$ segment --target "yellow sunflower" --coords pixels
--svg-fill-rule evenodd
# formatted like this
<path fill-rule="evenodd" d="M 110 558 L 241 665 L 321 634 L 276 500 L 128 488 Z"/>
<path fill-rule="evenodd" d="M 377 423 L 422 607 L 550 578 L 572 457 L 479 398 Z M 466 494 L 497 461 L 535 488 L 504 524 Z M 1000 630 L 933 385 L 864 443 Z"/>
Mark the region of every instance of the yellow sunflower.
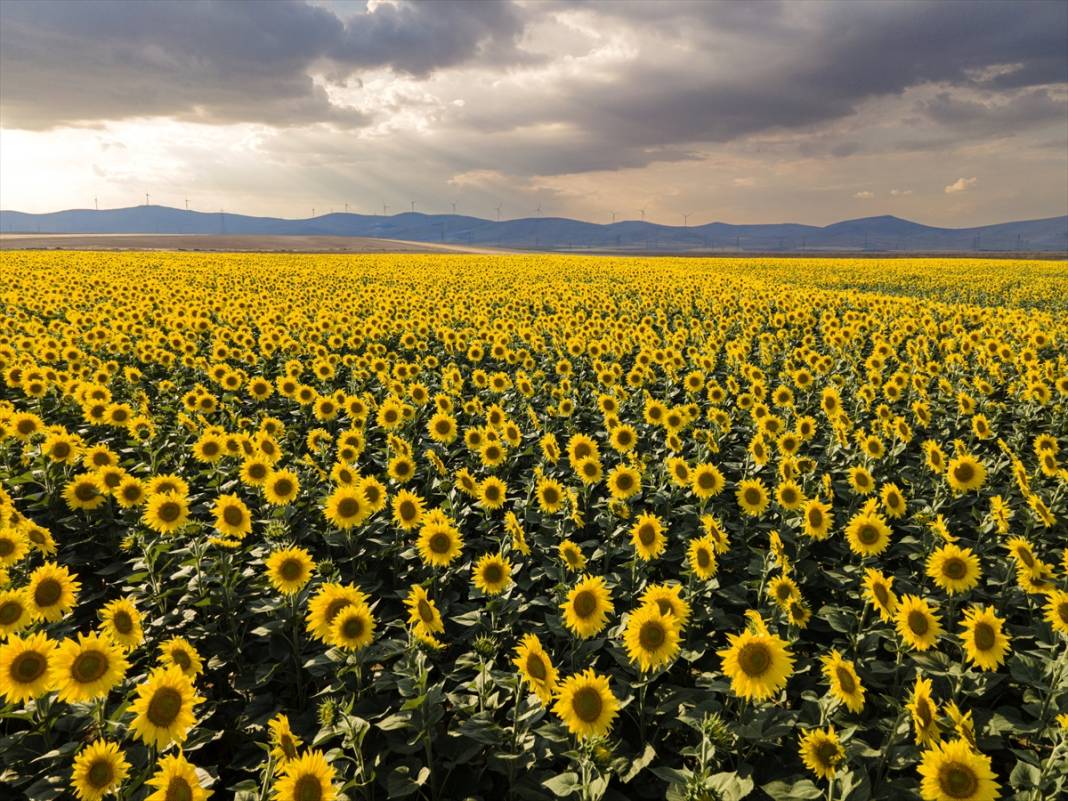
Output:
<path fill-rule="evenodd" d="M 0 640 L 7 636 L 23 630 L 30 624 L 32 617 L 27 597 L 24 588 L 14 590 L 0 590 Z"/>
<path fill-rule="evenodd" d="M 225 536 L 241 539 L 251 532 L 251 515 L 247 506 L 237 495 L 227 494 L 219 497 L 212 508 L 215 518 L 214 526 L 216 530 Z"/>
<path fill-rule="evenodd" d="M 883 552 L 890 543 L 890 528 L 878 514 L 861 512 L 851 519 L 846 528 L 846 536 L 850 549 L 855 553 L 864 557 L 875 556 Z"/>
<path fill-rule="evenodd" d="M 707 580 L 715 576 L 718 568 L 716 556 L 716 543 L 708 536 L 691 539 L 688 548 L 688 565 L 693 573 L 702 580 Z"/>
<path fill-rule="evenodd" d="M 25 589 L 31 615 L 34 620 L 44 620 L 48 622 L 54 622 L 62 618 L 74 608 L 81 585 L 66 567 L 48 561 L 33 571 Z"/>
<path fill-rule="evenodd" d="M 327 761 L 323 753 L 318 750 L 310 750 L 299 756 L 286 762 L 281 774 L 274 783 L 272 801 L 333 801 L 337 796 L 337 790 L 334 784 L 335 770 Z"/>
<path fill-rule="evenodd" d="M 792 480 L 784 480 L 776 487 L 776 502 L 783 508 L 789 510 L 795 510 L 800 508 L 806 501 L 803 490 L 799 484 Z"/>
<path fill-rule="evenodd" d="M 29 551 L 29 542 L 22 530 L 18 528 L 0 528 L 0 567 L 10 567 L 21 561 Z"/>
<path fill-rule="evenodd" d="M 537 502 L 542 511 L 548 514 L 554 514 L 562 508 L 566 497 L 563 486 L 558 481 L 543 476 L 537 481 L 536 492 Z"/>
<path fill-rule="evenodd" d="M 926 600 L 913 595 L 906 595 L 901 598 L 895 617 L 896 628 L 899 634 L 910 647 L 919 651 L 926 651 L 934 645 L 942 630 L 938 617 L 934 614 Z"/>
<path fill-rule="evenodd" d="M 739 483 L 736 493 L 737 502 L 741 510 L 746 514 L 753 517 L 760 516 L 768 506 L 769 500 L 768 490 L 761 479 L 745 479 Z"/>
<path fill-rule="evenodd" d="M 932 696 L 932 682 L 928 679 L 917 675 L 909 702 L 906 706 L 910 713 L 913 722 L 914 736 L 916 744 L 921 746 L 932 743 L 936 743 L 942 738 L 938 725 L 938 706 Z"/>
<path fill-rule="evenodd" d="M 507 485 L 501 480 L 493 475 L 483 480 L 479 487 L 479 504 L 487 509 L 493 510 L 502 507 L 506 501 Z"/>
<path fill-rule="evenodd" d="M 288 716 L 282 713 L 278 713 L 268 722 L 270 743 L 272 747 L 270 754 L 275 762 L 275 773 L 281 773 L 284 768 L 285 763 L 298 757 L 302 740 L 292 731 Z"/>
<path fill-rule="evenodd" d="M 833 780 L 838 767 L 845 757 L 845 752 L 841 745 L 836 732 L 833 726 L 828 726 L 826 730 L 816 728 L 804 733 L 800 738 L 799 745 L 799 752 L 806 767 L 819 778 Z"/>
<path fill-rule="evenodd" d="M 203 702 L 204 698 L 197 695 L 190 678 L 177 666 L 153 669 L 144 683 L 137 687 L 136 696 L 129 709 L 135 716 L 129 727 L 136 737 L 146 743 L 161 749 L 174 742 L 183 743 L 189 731 L 196 722 L 193 707 Z"/>
<path fill-rule="evenodd" d="M 570 572 L 578 572 L 583 570 L 586 565 L 586 559 L 580 547 L 570 539 L 566 539 L 561 541 L 558 547 L 558 554 L 563 561 Z"/>
<path fill-rule="evenodd" d="M 623 636 L 624 644 L 630 661 L 638 665 L 641 671 L 646 672 L 668 664 L 679 651 L 679 639 L 678 620 L 672 615 L 663 613 L 656 603 L 644 605 L 630 615 Z"/>
<path fill-rule="evenodd" d="M 264 481 L 262 487 L 265 499 L 271 506 L 285 506 L 295 500 L 299 493 L 300 487 L 299 479 L 295 473 L 289 470 L 272 470 Z"/>
<path fill-rule="evenodd" d="M 411 491 L 401 489 L 394 497 L 392 503 L 392 517 L 397 526 L 406 532 L 418 527 L 425 511 L 424 499 Z"/>
<path fill-rule="evenodd" d="M 326 499 L 324 511 L 325 518 L 338 529 L 345 530 L 361 524 L 368 518 L 371 512 L 370 505 L 366 497 L 359 487 L 347 486 L 338 486 Z"/>
<path fill-rule="evenodd" d="M 585 639 L 595 636 L 602 631 L 607 624 L 608 616 L 615 610 L 611 600 L 611 594 L 602 577 L 585 577 L 569 591 L 566 601 L 559 606 L 564 610 L 565 625 L 578 636 Z"/>
<path fill-rule="evenodd" d="M 1003 662 L 1010 649 L 1010 638 L 1003 633 L 1004 620 L 997 616 L 993 607 L 984 607 L 976 605 L 965 610 L 961 624 L 963 631 L 961 636 L 968 659 L 982 670 L 997 670 Z"/>
<path fill-rule="evenodd" d="M 346 605 L 334 618 L 327 641 L 331 645 L 348 650 L 358 651 L 370 644 L 373 640 L 376 621 L 374 615 L 365 603 Z"/>
<path fill-rule="evenodd" d="M 1045 618 L 1056 632 L 1063 634 L 1068 634 L 1068 592 L 1056 589 L 1049 593 L 1045 607 Z"/>
<path fill-rule="evenodd" d="M 626 465 L 618 465 L 609 472 L 606 482 L 611 498 L 618 500 L 626 500 L 641 492 L 641 474 L 635 469 Z"/>
<path fill-rule="evenodd" d="M 118 744 L 98 739 L 80 750 L 74 760 L 71 782 L 75 796 L 83 801 L 100 801 L 105 795 L 118 790 L 123 780 L 127 777 L 130 766 Z"/>
<path fill-rule="evenodd" d="M 76 639 L 69 639 L 60 643 L 52 654 L 49 667 L 49 685 L 58 692 L 58 700 L 70 702 L 82 702 L 105 696 L 124 678 L 129 665 L 121 649 L 107 637 L 93 633 L 88 635 L 79 634 Z"/>
<path fill-rule="evenodd" d="M 142 519 L 145 525 L 162 534 L 171 534 L 176 532 L 184 526 L 188 520 L 189 509 L 186 496 L 173 493 L 162 493 L 149 496 L 146 508 Z"/>
<path fill-rule="evenodd" d="M 131 650 L 141 644 L 144 638 L 141 616 L 131 599 L 115 599 L 108 603 L 100 610 L 101 630 L 117 644 L 127 650 Z"/>
<path fill-rule="evenodd" d="M 713 463 L 699 463 L 689 473 L 691 491 L 701 500 L 706 500 L 719 494 L 725 488 L 725 480 L 720 470 Z"/>
<path fill-rule="evenodd" d="M 608 733 L 619 710 L 618 700 L 611 691 L 608 676 L 596 674 L 591 667 L 582 673 L 569 676 L 560 683 L 553 711 L 565 724 L 571 733 L 580 739 L 600 737 Z"/>
<path fill-rule="evenodd" d="M 433 645 L 439 644 L 434 635 L 444 632 L 444 625 L 439 611 L 434 601 L 430 599 L 424 588 L 419 585 L 413 584 L 405 603 L 409 609 L 409 622 L 418 638 Z"/>
<path fill-rule="evenodd" d="M 922 753 L 920 764 L 917 769 L 921 777 L 920 793 L 924 801 L 995 801 L 999 796 L 999 787 L 989 757 L 978 752 L 965 740 L 960 739 L 949 742 L 937 744 Z"/>
<path fill-rule="evenodd" d="M 658 516 L 646 513 L 642 513 L 636 520 L 631 529 L 631 540 L 638 557 L 646 562 L 658 557 L 664 550 L 666 546 L 666 539 L 663 533 L 663 524 Z"/>
<path fill-rule="evenodd" d="M 832 650 L 829 655 L 822 657 L 823 672 L 830 685 L 832 695 L 846 705 L 852 712 L 857 713 L 863 710 L 865 690 L 852 662 L 844 659 L 837 650 Z"/>
<path fill-rule="evenodd" d="M 460 555 L 463 545 L 463 540 L 458 530 L 443 516 L 427 517 L 420 528 L 417 543 L 417 548 L 425 564 L 440 567 L 446 567 Z"/>
<path fill-rule="evenodd" d="M 368 603 L 368 597 L 355 586 L 333 583 L 325 583 L 308 602 L 308 613 L 306 619 L 307 629 L 313 638 L 326 642 L 331 633 L 331 627 L 338 614 L 349 605 L 364 605 Z"/>
<path fill-rule="evenodd" d="M 268 578 L 271 584 L 277 591 L 286 595 L 292 595 L 300 591 L 308 582 L 315 567 L 315 562 L 307 550 L 297 547 L 273 551 L 265 563 Z"/>
<path fill-rule="evenodd" d="M 928 557 L 926 564 L 926 572 L 942 590 L 951 595 L 972 589 L 978 583 L 980 576 L 980 565 L 978 556 L 969 548 L 962 548 L 950 542 L 935 551 Z"/>
<path fill-rule="evenodd" d="M 197 649 L 184 637 L 177 636 L 164 641 L 160 647 L 160 663 L 165 666 L 176 666 L 189 677 L 193 678 L 203 672 L 203 661 Z"/>
<path fill-rule="evenodd" d="M 946 473 L 946 478 L 951 488 L 958 492 L 965 492 L 977 490 L 983 485 L 986 475 L 986 468 L 982 462 L 969 455 L 963 455 L 950 460 Z"/>
<path fill-rule="evenodd" d="M 516 655 L 513 661 L 527 687 L 538 697 L 542 704 L 547 706 L 551 702 L 557 686 L 557 672 L 538 637 L 533 634 L 526 634 L 516 649 Z"/>
<path fill-rule="evenodd" d="M 717 652 L 722 661 L 722 670 L 731 679 L 732 691 L 740 697 L 760 701 L 775 694 L 784 687 L 793 669 L 793 659 L 786 642 L 777 636 L 771 635 L 761 623 L 755 631 L 747 630 L 738 635 L 728 634 L 729 648 Z"/>
<path fill-rule="evenodd" d="M 50 667 L 57 644 L 42 632 L 35 632 L 23 638 L 16 634 L 10 634 L 6 642 L 0 645 L 0 693 L 9 703 L 20 704 L 38 697 L 51 690 Z"/>
<path fill-rule="evenodd" d="M 892 588 L 893 576 L 888 577 L 875 568 L 867 568 L 865 572 L 864 584 L 866 600 L 875 607 L 884 622 L 891 622 L 897 613 L 898 599 Z"/>
<path fill-rule="evenodd" d="M 822 540 L 828 538 L 833 521 L 833 514 L 831 505 L 813 498 L 804 505 L 803 516 L 803 529 L 804 534 L 816 540 Z"/>
<path fill-rule="evenodd" d="M 156 789 L 144 801 L 153 801 L 205 801 L 213 792 L 203 787 L 194 766 L 187 761 L 182 753 L 178 753 L 165 756 L 159 760 L 156 773 L 145 783 Z"/>
<path fill-rule="evenodd" d="M 474 585 L 486 595 L 497 595 L 503 592 L 510 584 L 512 567 L 508 560 L 497 554 L 486 553 L 481 557 L 472 569 Z"/>
<path fill-rule="evenodd" d="M 674 616 L 680 632 L 688 623 L 691 612 L 690 604 L 681 597 L 682 585 L 650 584 L 643 592 L 640 599 L 641 605 L 655 604 L 662 614 Z"/>
<path fill-rule="evenodd" d="M 73 510 L 83 510 L 90 511 L 99 507 L 106 501 L 107 489 L 99 477 L 94 473 L 92 474 L 82 474 L 72 479 L 65 487 L 63 497 L 69 507 Z"/>

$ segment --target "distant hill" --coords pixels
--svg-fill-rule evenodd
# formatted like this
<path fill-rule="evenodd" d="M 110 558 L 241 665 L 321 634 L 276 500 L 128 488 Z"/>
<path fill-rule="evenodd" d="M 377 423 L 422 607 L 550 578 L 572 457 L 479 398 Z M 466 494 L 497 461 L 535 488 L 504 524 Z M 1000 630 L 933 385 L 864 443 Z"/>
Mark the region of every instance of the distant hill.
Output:
<path fill-rule="evenodd" d="M 555 217 L 522 218 L 497 222 L 470 216 L 405 213 L 388 216 L 334 213 L 307 219 L 286 219 L 217 212 L 209 213 L 152 205 L 103 210 L 78 209 L 42 214 L 0 211 L 0 233 L 124 233 L 337 236 L 370 237 L 410 241 L 495 246 L 516 249 L 644 251 L 895 251 L 899 252 L 1002 251 L 1068 251 L 1068 216 L 959 229 L 932 227 L 890 216 L 879 216 L 845 221 L 822 227 L 793 224 L 734 225 L 718 222 L 686 227 L 631 220 L 606 225 Z"/>

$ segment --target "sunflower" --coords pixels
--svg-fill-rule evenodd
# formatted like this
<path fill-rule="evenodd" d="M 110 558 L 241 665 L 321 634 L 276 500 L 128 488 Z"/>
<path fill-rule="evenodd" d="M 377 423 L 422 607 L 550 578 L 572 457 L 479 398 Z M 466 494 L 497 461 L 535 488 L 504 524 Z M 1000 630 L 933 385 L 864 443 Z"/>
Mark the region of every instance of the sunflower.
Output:
<path fill-rule="evenodd" d="M 331 645 L 348 650 L 357 651 L 367 646 L 373 641 L 376 622 L 374 615 L 365 603 L 347 605 L 334 618 L 327 641 Z"/>
<path fill-rule="evenodd" d="M 732 691 L 740 697 L 759 701 L 770 697 L 783 688 L 793 669 L 793 657 L 787 647 L 787 643 L 777 636 L 769 634 L 762 623 L 755 632 L 747 630 L 738 635 L 728 634 L 729 648 L 717 652 L 722 661 L 722 670 L 731 680 Z"/>
<path fill-rule="evenodd" d="M 135 699 L 128 708 L 135 716 L 130 726 L 135 736 L 146 743 L 161 749 L 173 742 L 181 744 L 196 721 L 192 708 L 206 700 L 197 695 L 190 679 L 178 666 L 155 668 L 143 684 L 137 687 Z"/>
<path fill-rule="evenodd" d="M 802 488 L 795 481 L 789 480 L 785 480 L 780 482 L 776 489 L 776 500 L 779 506 L 788 510 L 795 510 L 801 507 L 806 501 Z"/>
<path fill-rule="evenodd" d="M 131 600 L 127 599 L 116 599 L 105 605 L 100 611 L 100 616 L 102 621 L 101 630 L 118 645 L 127 650 L 135 648 L 143 641 L 144 637 L 140 614 Z"/>
<path fill-rule="evenodd" d="M 607 624 L 608 615 L 614 611 L 610 593 L 602 577 L 585 577 L 568 592 L 567 600 L 559 606 L 564 612 L 565 625 L 580 637 L 585 639 L 597 635 Z"/>
<path fill-rule="evenodd" d="M 618 465 L 609 472 L 606 481 L 611 497 L 616 500 L 625 500 L 641 492 L 641 475 L 635 468 L 624 465 Z"/>
<path fill-rule="evenodd" d="M 435 603 L 420 585 L 412 584 L 405 602 L 409 609 L 409 624 L 413 626 L 413 631 L 418 638 L 433 645 L 439 644 L 433 635 L 444 632 L 443 622 L 439 611 Z"/>
<path fill-rule="evenodd" d="M 968 548 L 962 548 L 950 542 L 935 551 L 927 558 L 926 569 L 927 575 L 931 577 L 940 588 L 951 595 L 972 589 L 978 583 L 980 576 L 980 567 L 979 558 Z"/>
<path fill-rule="evenodd" d="M 725 488 L 725 480 L 720 470 L 713 463 L 700 463 L 691 470 L 689 475 L 691 491 L 701 500 L 706 500 L 719 494 Z"/>
<path fill-rule="evenodd" d="M 516 649 L 516 655 L 513 661 L 528 689 L 536 695 L 544 706 L 550 704 L 557 687 L 557 672 L 536 634 L 526 634 Z"/>
<path fill-rule="evenodd" d="M 146 493 L 149 495 L 166 494 L 174 494 L 185 497 L 189 495 L 189 487 L 187 482 L 179 476 L 174 474 L 161 474 L 150 479 L 146 487 Z"/>
<path fill-rule="evenodd" d="M 913 595 L 904 595 L 901 600 L 895 616 L 896 630 L 909 646 L 918 651 L 925 651 L 932 647 L 941 633 L 942 629 L 938 618 L 931 609 L 926 600 Z"/>
<path fill-rule="evenodd" d="M 1056 632 L 1068 635 L 1068 592 L 1056 590 L 1049 593 L 1045 607 L 1045 618 Z"/>
<path fill-rule="evenodd" d="M 90 474 L 86 473 L 75 477 L 66 485 L 63 494 L 64 499 L 71 510 L 81 509 L 88 511 L 96 509 L 106 501 L 107 489 L 96 473 Z"/>
<path fill-rule="evenodd" d="M 264 486 L 272 471 L 270 463 L 266 460 L 257 456 L 252 456 L 245 459 L 240 470 L 240 478 L 243 483 L 251 487 L 260 487 Z"/>
<path fill-rule="evenodd" d="M 17 528 L 0 528 L 0 567 L 10 567 L 21 561 L 29 551 L 29 541 L 21 529 Z"/>
<path fill-rule="evenodd" d="M 876 608 L 882 620 L 888 623 L 894 620 L 898 605 L 898 599 L 892 588 L 893 576 L 888 577 L 876 569 L 868 567 L 865 572 L 864 585 L 867 601 Z"/>
<path fill-rule="evenodd" d="M 292 595 L 300 591 L 308 582 L 315 567 L 315 562 L 307 550 L 298 547 L 273 551 L 265 561 L 265 565 L 270 583 L 277 591 L 286 595 Z"/>
<path fill-rule="evenodd" d="M 637 432 L 632 425 L 620 424 L 612 428 L 609 438 L 610 443 L 613 449 L 620 453 L 626 453 L 632 451 L 636 446 L 638 439 Z"/>
<path fill-rule="evenodd" d="M 898 519 L 904 516 L 907 510 L 907 504 L 904 496 L 900 489 L 893 483 L 888 483 L 882 487 L 880 495 L 883 507 L 889 517 L 893 519 Z"/>
<path fill-rule="evenodd" d="M 707 580 L 715 576 L 717 571 L 716 548 L 715 544 L 710 537 L 706 536 L 690 540 L 688 551 L 688 563 L 691 571 L 700 579 Z"/>
<path fill-rule="evenodd" d="M 1010 649 L 1010 638 L 1001 631 L 1005 621 L 997 616 L 993 607 L 973 606 L 965 611 L 961 625 L 963 630 L 962 637 L 967 658 L 982 670 L 997 670 Z"/>
<path fill-rule="evenodd" d="M 147 496 L 145 486 L 142 481 L 133 476 L 126 475 L 115 489 L 112 494 L 118 504 L 123 508 L 129 509 L 138 507 L 144 502 Z"/>
<path fill-rule="evenodd" d="M 366 605 L 369 599 L 361 590 L 353 586 L 334 583 L 324 583 L 308 603 L 308 613 L 306 619 L 307 629 L 313 638 L 326 642 L 330 634 L 332 625 L 338 614 L 349 605 Z"/>
<path fill-rule="evenodd" d="M 651 584 L 643 591 L 639 602 L 643 605 L 655 604 L 663 615 L 673 615 L 680 631 L 685 627 L 689 620 L 691 612 L 690 604 L 681 597 L 682 585 Z"/>
<path fill-rule="evenodd" d="M 31 573 L 25 589 L 31 615 L 34 620 L 44 620 L 48 622 L 54 622 L 62 618 L 74 608 L 81 585 L 65 566 L 60 566 L 53 562 L 46 562 Z"/>
<path fill-rule="evenodd" d="M 851 550 L 862 557 L 875 556 L 883 552 L 890 543 L 890 528 L 878 514 L 872 513 L 867 513 L 863 511 L 853 516 L 846 528 L 846 537 Z"/>
<path fill-rule="evenodd" d="M 98 739 L 92 743 L 82 748 L 75 757 L 74 761 L 71 781 L 75 796 L 83 801 L 100 801 L 105 795 L 117 790 L 128 774 L 130 766 L 118 744 Z"/>
<path fill-rule="evenodd" d="M 982 462 L 969 455 L 963 455 L 950 460 L 946 473 L 946 478 L 951 488 L 958 492 L 966 492 L 979 489 L 983 485 L 986 475 L 986 468 Z"/>
<path fill-rule="evenodd" d="M 663 613 L 656 603 L 644 605 L 630 615 L 623 636 L 623 641 L 630 661 L 638 665 L 642 672 L 650 671 L 667 664 L 675 657 L 679 649 L 679 636 L 678 621 L 673 615 Z"/>
<path fill-rule="evenodd" d="M 548 514 L 554 514 L 562 508 L 566 497 L 563 486 L 557 481 L 543 476 L 537 481 L 536 492 L 537 502 L 542 511 Z"/>
<path fill-rule="evenodd" d="M 296 499 L 300 489 L 299 479 L 295 473 L 289 470 L 272 470 L 262 484 L 265 499 L 271 506 L 284 506 Z"/>
<path fill-rule="evenodd" d="M 937 744 L 923 752 L 920 764 L 917 769 L 921 777 L 920 793 L 924 801 L 995 801 L 999 795 L 999 787 L 989 757 L 978 752 L 965 740 L 959 739 L 951 742 Z"/>
<path fill-rule="evenodd" d="M 511 581 L 512 565 L 500 555 L 487 553 L 482 556 L 472 568 L 474 585 L 485 594 L 491 596 L 500 594 L 507 588 Z"/>
<path fill-rule="evenodd" d="M 875 482 L 873 477 L 869 470 L 862 466 L 855 466 L 850 468 L 848 475 L 850 484 L 854 492 L 860 495 L 868 495 L 874 491 L 875 487 Z"/>
<path fill-rule="evenodd" d="M 575 471 L 582 482 L 586 485 L 593 485 L 598 483 L 602 477 L 602 468 L 600 460 L 595 457 L 587 457 L 578 461 L 574 466 Z"/>
<path fill-rule="evenodd" d="M 0 693 L 9 703 L 18 704 L 38 697 L 52 689 L 49 670 L 57 644 L 40 631 L 23 638 L 16 634 L 10 634 L 6 642 L 0 646 Z"/>
<path fill-rule="evenodd" d="M 280 776 L 274 782 L 272 801 L 333 801 L 337 796 L 337 790 L 334 784 L 335 770 L 327 761 L 321 750 L 310 750 L 299 756 L 286 762 Z"/>
<path fill-rule="evenodd" d="M 193 678 L 203 672 L 203 661 L 198 651 L 185 637 L 175 636 L 162 643 L 160 647 L 160 663 L 165 666 L 175 666 L 182 670 L 188 677 Z"/>
<path fill-rule="evenodd" d="M 187 498 L 183 495 L 172 493 L 150 494 L 142 520 L 146 526 L 162 534 L 171 534 L 176 532 L 187 523 L 189 511 Z"/>
<path fill-rule="evenodd" d="M 374 514 L 386 507 L 388 496 L 386 488 L 379 480 L 372 476 L 368 476 L 359 480 L 358 487 L 368 502 L 370 514 Z"/>
<path fill-rule="evenodd" d="M 912 719 L 916 744 L 921 746 L 940 741 L 941 735 L 938 726 L 938 707 L 932 696 L 932 684 L 930 680 L 917 675 L 909 702 L 906 706 L 910 713 Z"/>
<path fill-rule="evenodd" d="M 214 528 L 223 535 L 242 540 L 251 530 L 251 516 L 248 508 L 238 496 L 233 494 L 225 494 L 218 498 L 213 507 L 213 512 L 215 516 Z"/>
<path fill-rule="evenodd" d="M 502 507 L 506 501 L 507 485 L 501 480 L 494 476 L 490 476 L 483 480 L 479 487 L 479 504 L 487 509 L 494 510 Z"/>
<path fill-rule="evenodd" d="M 457 438 L 457 424 L 455 419 L 450 414 L 443 412 L 438 412 L 431 417 L 427 425 L 427 429 L 430 436 L 434 441 L 444 444 L 451 444 Z"/>
<path fill-rule="evenodd" d="M 558 553 L 569 571 L 576 572 L 583 570 L 586 565 L 586 559 L 579 546 L 569 539 L 562 540 L 558 547 Z"/>
<path fill-rule="evenodd" d="M 755 517 L 760 516 L 768 506 L 769 500 L 768 490 L 761 479 L 746 479 L 741 481 L 736 491 L 736 497 L 738 505 L 745 514 Z"/>
<path fill-rule="evenodd" d="M 361 524 L 370 516 L 370 505 L 366 497 L 358 487 L 344 486 L 339 486 L 328 496 L 325 502 L 324 512 L 325 518 L 338 529 L 345 530 Z"/>
<path fill-rule="evenodd" d="M 30 624 L 32 617 L 27 597 L 24 589 L 15 589 L 13 590 L 0 590 L 0 640 L 7 636 L 23 630 Z"/>
<path fill-rule="evenodd" d="M 637 519 L 631 529 L 631 540 L 638 557 L 646 562 L 658 557 L 664 550 L 666 546 L 666 539 L 663 533 L 663 524 L 658 516 L 646 513 L 642 513 Z"/>
<path fill-rule="evenodd" d="M 827 779 L 833 781 L 837 767 L 845 759 L 845 752 L 841 745 L 836 732 L 833 726 L 828 726 L 826 730 L 817 728 L 810 730 L 802 735 L 799 742 L 799 752 L 806 767 L 819 778 Z"/>
<path fill-rule="evenodd" d="M 841 654 L 836 650 L 832 650 L 829 655 L 822 657 L 823 672 L 830 685 L 832 695 L 842 702 L 854 713 L 858 713 L 863 710 L 865 690 L 857 674 L 853 663 L 842 658 Z"/>
<path fill-rule="evenodd" d="M 202 786 L 195 767 L 186 760 L 182 753 L 166 755 L 158 763 L 157 770 L 153 777 L 147 780 L 146 784 L 157 789 L 144 800 L 147 801 L 174 801 L 178 799 L 185 801 L 205 801 L 213 793 Z"/>
<path fill-rule="evenodd" d="M 79 634 L 77 639 L 68 639 L 58 645 L 50 660 L 49 684 L 57 691 L 59 701 L 80 702 L 106 696 L 110 690 L 124 678 L 129 665 L 120 648 L 108 638 L 95 634 Z"/>
<path fill-rule="evenodd" d="M 268 723 L 271 748 L 270 756 L 275 760 L 275 773 L 280 773 L 284 768 L 285 762 L 297 758 L 302 741 L 292 730 L 289 721 L 288 716 L 282 713 L 277 713 Z"/>
<path fill-rule="evenodd" d="M 801 598 L 801 593 L 795 581 L 790 576 L 780 575 L 769 581 L 767 591 L 768 595 L 778 606 L 784 610 L 788 608 L 790 603 Z"/>
<path fill-rule="evenodd" d="M 421 557 L 425 564 L 441 567 L 446 567 L 460 555 L 463 545 L 463 540 L 458 530 L 443 516 L 425 519 L 419 531 L 417 547 Z"/>
<path fill-rule="evenodd" d="M 584 739 L 604 736 L 611 729 L 613 721 L 619 710 L 619 702 L 611 691 L 608 676 L 596 674 L 591 667 L 582 673 L 569 676 L 560 684 L 553 710 L 568 728 L 570 732 L 580 739 Z"/>
<path fill-rule="evenodd" d="M 419 525 L 425 511 L 424 500 L 418 495 L 407 490 L 400 490 L 394 497 L 392 503 L 392 516 L 394 521 L 402 530 L 409 531 Z"/>
<path fill-rule="evenodd" d="M 803 520 L 803 533 L 816 540 L 826 539 L 833 524 L 833 515 L 831 505 L 813 498 L 804 505 Z"/>

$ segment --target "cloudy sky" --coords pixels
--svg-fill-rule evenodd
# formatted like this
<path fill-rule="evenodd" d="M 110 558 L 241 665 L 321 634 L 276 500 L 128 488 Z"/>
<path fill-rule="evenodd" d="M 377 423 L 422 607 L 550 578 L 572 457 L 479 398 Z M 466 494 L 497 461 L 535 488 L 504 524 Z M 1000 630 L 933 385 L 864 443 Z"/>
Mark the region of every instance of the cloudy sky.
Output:
<path fill-rule="evenodd" d="M 0 7 L 0 207 L 28 211 L 136 205 L 149 191 L 153 204 L 296 217 L 345 208 L 368 214 L 409 209 L 493 216 L 561 215 L 602 222 L 640 217 L 660 222 L 794 222 L 824 224 L 851 217 L 892 214 L 933 224 L 959 226 L 1068 214 L 1068 4 L 1064 0 L 907 2 L 698 2 L 533 0 L 417 3 L 394 0 L 272 0 L 265 2 L 4 0 Z"/>

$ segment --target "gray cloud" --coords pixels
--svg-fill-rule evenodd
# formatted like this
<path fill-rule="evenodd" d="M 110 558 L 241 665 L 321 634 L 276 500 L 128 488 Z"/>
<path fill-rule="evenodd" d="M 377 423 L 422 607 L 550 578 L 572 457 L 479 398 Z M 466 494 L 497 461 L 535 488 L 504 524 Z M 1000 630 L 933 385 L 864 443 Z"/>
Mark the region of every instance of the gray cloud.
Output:
<path fill-rule="evenodd" d="M 290 0 L 215 2 L 208 0 L 160 0 L 137 3 L 104 0 L 33 2 L 6 0 L 0 7 L 0 92 L 5 127 L 37 129 L 64 124 L 142 116 L 170 116 L 213 123 L 256 121 L 282 126 L 324 121 L 354 127 L 369 121 L 359 110 L 333 105 L 311 74 L 318 68 L 340 81 L 361 69 L 383 68 L 418 76 L 473 60 L 493 64 L 524 60 L 515 45 L 524 23 L 511 3 L 443 0 L 429 4 L 381 4 L 343 19 L 328 9 Z"/>

